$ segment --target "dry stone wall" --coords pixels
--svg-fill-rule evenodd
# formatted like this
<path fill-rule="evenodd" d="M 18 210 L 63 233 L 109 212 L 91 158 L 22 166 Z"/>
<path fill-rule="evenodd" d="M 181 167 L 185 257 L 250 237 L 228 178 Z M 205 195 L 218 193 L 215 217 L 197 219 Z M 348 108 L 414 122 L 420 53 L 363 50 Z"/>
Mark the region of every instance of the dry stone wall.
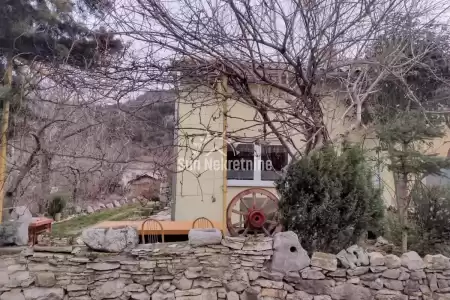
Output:
<path fill-rule="evenodd" d="M 192 247 L 187 244 L 164 244 L 153 248 L 139 247 L 127 253 L 115 254 L 82 251 L 72 247 L 35 249 L 40 251 L 24 251 L 20 255 L 0 256 L 0 300 L 100 300 L 104 299 L 167 300 L 213 300 L 217 299 L 242 300 L 296 299 L 301 300 L 355 300 L 376 299 L 381 300 L 426 299 L 450 299 L 450 259 L 441 255 L 428 255 L 422 258 L 414 252 L 405 253 L 401 257 L 373 252 L 368 254 L 361 247 L 353 246 L 342 251 L 337 255 L 315 252 L 310 258 L 298 245 L 289 233 L 283 233 L 274 242 L 271 238 L 245 239 L 225 237 L 219 244 Z M 274 271 L 280 264 L 290 268 Z"/>

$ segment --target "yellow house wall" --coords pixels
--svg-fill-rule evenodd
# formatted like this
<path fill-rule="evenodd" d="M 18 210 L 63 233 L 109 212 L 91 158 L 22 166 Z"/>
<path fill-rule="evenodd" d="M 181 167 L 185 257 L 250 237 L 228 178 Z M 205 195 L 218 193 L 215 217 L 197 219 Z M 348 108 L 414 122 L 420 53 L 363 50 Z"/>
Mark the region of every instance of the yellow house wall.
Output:
<path fill-rule="evenodd" d="M 223 222 L 223 210 L 235 195 L 244 190 L 254 186 L 227 186 L 227 193 L 225 203 L 223 201 L 223 191 L 224 173 L 222 169 L 214 170 L 207 170 L 204 166 L 205 161 L 210 160 L 223 161 L 222 151 L 223 141 L 221 137 L 215 138 L 213 143 L 207 143 L 203 151 L 195 156 L 190 148 L 193 141 L 202 144 L 200 137 L 187 141 L 183 136 L 201 133 L 205 134 L 205 129 L 222 132 L 223 128 L 223 102 L 217 102 L 219 96 L 213 95 L 208 91 L 202 90 L 184 95 L 178 105 L 178 114 L 180 122 L 178 145 L 178 158 L 188 159 L 195 158 L 200 161 L 202 166 L 200 171 L 189 171 L 179 167 L 176 175 L 175 212 L 175 220 L 193 220 L 198 217 L 207 217 L 214 221 Z M 227 100 L 228 116 L 227 120 L 228 132 L 239 132 L 239 136 L 251 139 L 262 134 L 262 127 L 254 120 L 255 114 L 254 109 L 234 100 Z M 323 109 L 325 116 L 325 122 L 331 137 L 344 133 L 351 124 L 351 121 L 341 118 L 346 106 L 340 104 L 339 96 L 331 92 L 330 93 Z M 382 166 L 380 170 L 381 182 L 383 189 L 383 198 L 386 206 L 395 205 L 394 196 L 394 182 L 392 174 L 387 168 Z M 450 136 L 450 130 L 445 138 L 435 140 L 429 151 L 446 157 L 449 146 Z M 373 149 L 378 145 L 378 141 L 372 136 L 364 136 L 360 133 L 354 132 L 348 138 L 352 141 L 364 142 L 365 149 Z M 293 138 L 295 146 L 301 149 L 303 144 L 301 140 L 302 136 L 297 134 Z M 269 184 L 263 187 L 277 196 L 276 188 Z M 279 142 L 275 137 L 269 135 L 266 139 L 272 142 Z M 386 159 L 383 154 L 379 154 L 381 160 Z M 376 152 L 372 151 L 371 155 L 375 156 Z M 205 105 L 199 105 L 203 101 Z"/>

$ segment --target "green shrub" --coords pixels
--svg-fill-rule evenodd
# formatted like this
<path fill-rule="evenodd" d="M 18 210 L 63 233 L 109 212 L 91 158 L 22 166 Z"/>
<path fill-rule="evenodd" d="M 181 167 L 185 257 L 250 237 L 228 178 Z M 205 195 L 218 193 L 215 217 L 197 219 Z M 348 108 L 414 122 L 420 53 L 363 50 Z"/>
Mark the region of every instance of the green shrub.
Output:
<path fill-rule="evenodd" d="M 449 244 L 450 236 L 450 186 L 426 186 L 421 183 L 417 183 L 414 187 L 411 193 L 411 197 L 413 204 L 413 210 L 410 214 L 410 223 L 416 227 L 415 230 L 420 237 L 410 248 L 415 250 L 420 253 L 435 253 L 437 248 L 445 244 Z"/>
<path fill-rule="evenodd" d="M 398 215 L 396 210 L 392 209 L 387 211 L 384 216 L 382 223 L 382 231 L 379 233 L 390 242 L 397 246 L 397 247 L 401 247 L 402 243 L 402 227 L 400 223 Z M 419 252 L 417 246 L 421 239 L 420 233 L 418 228 L 411 216 L 408 221 L 408 249 Z"/>
<path fill-rule="evenodd" d="M 66 202 L 64 198 L 60 196 L 56 196 L 54 197 L 53 197 L 48 206 L 48 207 L 47 211 L 50 216 L 54 218 L 57 213 L 62 213 L 66 205 Z"/>
<path fill-rule="evenodd" d="M 286 230 L 292 230 L 298 234 L 305 249 L 311 252 L 316 250 L 334 252 L 357 241 L 367 230 L 378 228 L 384 210 L 380 190 L 374 187 L 371 170 L 360 147 L 346 145 L 340 154 L 331 146 L 326 147 L 300 159 L 289 166 L 285 175 L 277 183 L 277 187 L 280 197 L 279 205 L 283 224 Z"/>

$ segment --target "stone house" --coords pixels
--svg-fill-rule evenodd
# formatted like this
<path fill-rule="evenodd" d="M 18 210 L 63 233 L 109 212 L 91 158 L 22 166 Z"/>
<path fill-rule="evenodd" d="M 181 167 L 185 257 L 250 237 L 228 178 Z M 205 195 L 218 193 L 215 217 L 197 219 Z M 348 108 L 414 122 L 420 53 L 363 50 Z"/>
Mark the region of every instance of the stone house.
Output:
<path fill-rule="evenodd" d="M 141 196 L 149 200 L 154 197 L 159 197 L 161 185 L 161 181 L 159 179 L 149 175 L 143 174 L 133 179 L 128 182 L 127 187 L 129 191 L 127 197 L 131 199 Z"/>

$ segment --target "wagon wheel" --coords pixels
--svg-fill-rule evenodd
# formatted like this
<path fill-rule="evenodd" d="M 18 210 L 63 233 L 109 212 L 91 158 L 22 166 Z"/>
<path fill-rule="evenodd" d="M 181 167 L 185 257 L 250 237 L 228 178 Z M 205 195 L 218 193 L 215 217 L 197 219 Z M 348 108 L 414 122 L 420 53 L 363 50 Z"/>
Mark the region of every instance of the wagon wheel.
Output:
<path fill-rule="evenodd" d="M 279 214 L 278 201 L 277 197 L 270 192 L 266 190 L 258 188 L 251 188 L 241 192 L 232 199 L 227 209 L 227 227 L 231 236 L 245 236 L 253 234 L 263 234 L 267 236 L 271 236 L 281 229 Z"/>

